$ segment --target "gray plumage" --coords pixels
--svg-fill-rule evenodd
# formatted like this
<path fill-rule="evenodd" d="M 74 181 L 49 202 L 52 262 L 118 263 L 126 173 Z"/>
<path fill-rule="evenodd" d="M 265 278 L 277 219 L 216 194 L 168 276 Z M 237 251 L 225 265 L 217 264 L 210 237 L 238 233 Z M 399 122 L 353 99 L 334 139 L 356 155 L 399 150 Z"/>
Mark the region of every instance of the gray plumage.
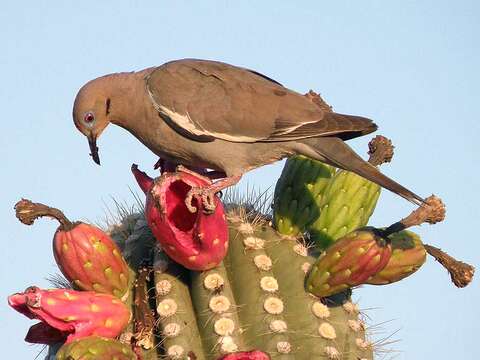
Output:
<path fill-rule="evenodd" d="M 423 202 L 422 198 L 380 173 L 377 169 L 360 157 L 343 141 L 373 132 L 377 127 L 371 120 L 361 117 L 334 113 L 321 108 L 307 97 L 286 88 L 274 80 L 253 71 L 219 62 L 187 59 L 170 62 L 158 67 L 146 69 L 139 72 L 107 75 L 87 83 L 79 92 L 75 101 L 73 114 L 76 127 L 89 138 L 93 159 L 99 161 L 96 145 L 96 139 L 110 122 L 125 128 L 161 158 L 189 166 L 214 169 L 226 173 L 227 177 L 239 177 L 250 170 L 295 154 L 302 154 L 358 174 L 384 187 L 417 204 Z"/>

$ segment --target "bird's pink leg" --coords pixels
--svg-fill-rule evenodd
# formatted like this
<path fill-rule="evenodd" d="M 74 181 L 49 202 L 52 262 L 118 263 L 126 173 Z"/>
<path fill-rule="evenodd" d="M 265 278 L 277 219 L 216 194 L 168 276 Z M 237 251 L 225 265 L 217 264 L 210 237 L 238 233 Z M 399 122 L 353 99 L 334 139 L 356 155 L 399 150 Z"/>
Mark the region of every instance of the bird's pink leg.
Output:
<path fill-rule="evenodd" d="M 182 165 L 178 165 L 176 168 L 176 171 L 179 172 L 183 172 L 187 174 L 189 174 L 202 180 L 202 181 L 206 181 L 207 183 L 211 183 L 211 179 L 203 174 L 202 172 L 197 172 L 186 167 Z"/>
<path fill-rule="evenodd" d="M 189 167 L 160 158 L 154 165 L 154 169 L 160 169 L 160 173 L 169 172 L 182 171 L 187 172 L 195 176 L 200 175 L 208 178 L 209 179 L 214 179 L 225 178 L 226 176 L 225 172 L 213 170 L 209 171 L 206 169 L 194 167 Z"/>

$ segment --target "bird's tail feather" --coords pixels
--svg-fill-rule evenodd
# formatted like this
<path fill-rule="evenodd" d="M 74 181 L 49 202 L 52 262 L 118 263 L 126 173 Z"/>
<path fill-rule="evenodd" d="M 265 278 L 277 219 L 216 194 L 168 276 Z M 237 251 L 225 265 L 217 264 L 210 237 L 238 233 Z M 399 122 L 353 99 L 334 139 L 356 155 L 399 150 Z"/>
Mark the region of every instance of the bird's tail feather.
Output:
<path fill-rule="evenodd" d="M 298 150 L 305 155 L 330 164 L 336 167 L 353 172 L 401 196 L 414 204 L 419 205 L 424 204 L 424 199 L 414 193 L 383 174 L 374 166 L 364 160 L 359 156 L 344 142 L 340 139 L 335 137 L 322 137 L 320 138 L 306 139 L 301 142 L 306 146 L 302 146 Z"/>

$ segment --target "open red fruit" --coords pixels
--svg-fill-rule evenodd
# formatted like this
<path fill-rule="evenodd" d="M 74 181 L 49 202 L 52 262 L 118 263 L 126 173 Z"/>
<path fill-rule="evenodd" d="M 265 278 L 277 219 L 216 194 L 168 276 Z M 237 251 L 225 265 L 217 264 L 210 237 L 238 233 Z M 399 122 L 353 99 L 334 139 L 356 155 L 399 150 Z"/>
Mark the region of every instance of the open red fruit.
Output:
<path fill-rule="evenodd" d="M 185 203 L 185 199 L 190 189 L 194 187 L 206 187 L 212 183 L 205 179 L 183 172 L 167 172 L 154 180 L 138 169 L 136 165 L 132 165 L 132 171 L 138 183 L 146 195 L 145 215 L 149 226 L 165 252 L 171 258 L 188 269 L 201 271 L 213 268 L 221 262 L 227 253 L 228 243 L 228 229 L 223 206 L 219 199 L 215 196 L 216 210 L 211 214 L 204 214 L 202 202 L 194 198 L 194 205 L 197 209 L 196 213 L 191 213 Z"/>
<path fill-rule="evenodd" d="M 37 319 L 42 321 L 30 327 L 25 339 L 29 343 L 52 344 L 63 342 L 68 343 L 76 339 L 94 335 L 110 338 L 116 338 L 128 324 L 130 317 L 130 310 L 118 299 L 111 295 L 85 291 L 78 291 L 67 289 L 59 289 L 43 290 L 35 286 L 31 286 L 21 293 L 17 293 L 8 297 L 8 304 L 19 312 L 31 319 Z"/>

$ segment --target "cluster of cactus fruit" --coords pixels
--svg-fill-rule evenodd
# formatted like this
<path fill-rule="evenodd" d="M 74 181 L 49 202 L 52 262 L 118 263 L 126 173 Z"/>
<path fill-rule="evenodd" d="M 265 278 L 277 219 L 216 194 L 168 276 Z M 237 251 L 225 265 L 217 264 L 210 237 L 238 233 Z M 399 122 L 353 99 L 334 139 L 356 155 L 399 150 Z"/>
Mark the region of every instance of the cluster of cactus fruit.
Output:
<path fill-rule="evenodd" d="M 418 235 L 405 229 L 425 222 L 434 223 L 444 219 L 444 205 L 434 195 L 407 217 L 385 228 L 366 227 L 381 192 L 378 186 L 354 174 L 299 156 L 288 160 L 275 189 L 273 215 L 263 214 L 247 206 L 224 203 L 216 198 L 216 211 L 205 215 L 201 198 L 194 198 L 192 204 L 198 211 L 191 213 L 184 201 L 190 188 L 210 185 L 210 180 L 184 172 L 166 172 L 157 179 L 152 179 L 132 165 L 132 172 L 146 196 L 145 210 L 126 216 L 121 222 L 104 231 L 92 225 L 69 221 L 60 210 L 24 199 L 15 204 L 16 214 L 21 222 L 30 225 L 39 217 L 46 216 L 56 218 L 60 223 L 53 239 L 54 258 L 71 287 L 42 290 L 33 286 L 8 298 L 9 304 L 17 311 L 40 322 L 30 328 L 25 341 L 50 345 L 47 359 L 69 360 L 108 359 L 126 360 L 141 359 L 237 360 L 298 359 L 369 360 L 373 358 L 374 346 L 368 338 L 368 329 L 357 305 L 351 301 L 352 289 L 363 284 L 384 285 L 398 281 L 416 272 L 425 261 L 428 253 L 448 269 L 456 286 L 465 287 L 473 277 L 473 267 L 452 258 L 437 248 L 422 243 Z M 391 160 L 393 148 L 387 138 L 377 137 L 369 144 L 370 162 L 376 166 Z"/>

